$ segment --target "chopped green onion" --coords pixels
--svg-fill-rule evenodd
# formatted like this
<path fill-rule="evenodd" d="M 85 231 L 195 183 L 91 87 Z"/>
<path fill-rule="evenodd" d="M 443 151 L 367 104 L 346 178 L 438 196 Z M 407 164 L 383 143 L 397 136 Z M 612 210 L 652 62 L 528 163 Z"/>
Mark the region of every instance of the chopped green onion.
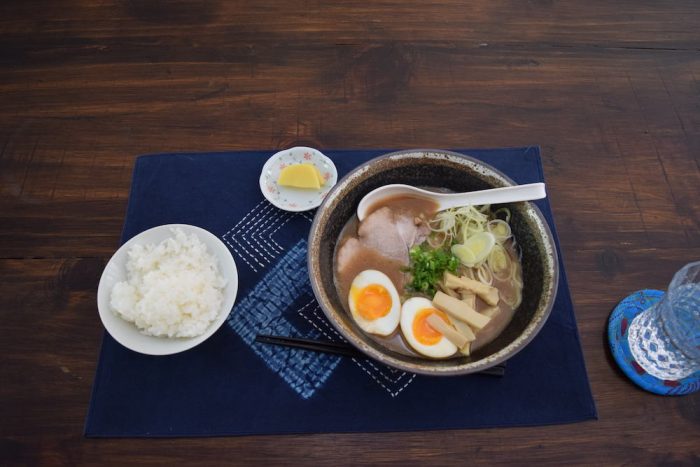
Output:
<path fill-rule="evenodd" d="M 411 264 L 409 270 L 411 274 L 411 281 L 408 285 L 408 288 L 416 292 L 420 292 L 432 297 L 437 291 L 436 286 L 442 278 L 445 271 L 455 272 L 460 264 L 459 260 L 448 251 L 442 248 L 436 249 L 432 249 L 424 243 L 413 247 L 409 252 L 410 260 Z"/>

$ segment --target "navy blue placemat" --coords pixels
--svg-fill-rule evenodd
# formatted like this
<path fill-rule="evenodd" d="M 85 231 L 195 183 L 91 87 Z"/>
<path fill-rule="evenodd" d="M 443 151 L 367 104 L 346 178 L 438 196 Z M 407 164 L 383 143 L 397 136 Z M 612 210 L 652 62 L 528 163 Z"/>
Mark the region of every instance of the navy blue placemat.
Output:
<path fill-rule="evenodd" d="M 184 222 L 205 228 L 226 242 L 237 263 L 240 279 L 237 301 L 227 323 L 205 343 L 184 353 L 162 357 L 140 355 L 124 348 L 105 332 L 84 433 L 90 437 L 159 437 L 294 433 L 403 431 L 556 424 L 597 418 L 589 386 L 565 273 L 562 262 L 558 294 L 550 318 L 536 338 L 509 362 L 504 378 L 476 375 L 440 378 L 412 375 L 369 360 L 343 357 L 254 343 L 254 335 L 261 333 L 340 340 L 313 299 L 306 268 L 306 240 L 313 213 L 288 213 L 275 208 L 263 198 L 258 186 L 259 171 L 272 152 L 259 152 L 152 155 L 140 157 L 136 162 L 122 242 L 155 225 Z M 544 181 L 538 147 L 509 149 L 458 150 L 497 167 L 519 183 Z M 324 151 L 336 164 L 340 177 L 364 161 L 388 151 Z M 548 200 L 537 201 L 554 232 L 554 225 Z"/>

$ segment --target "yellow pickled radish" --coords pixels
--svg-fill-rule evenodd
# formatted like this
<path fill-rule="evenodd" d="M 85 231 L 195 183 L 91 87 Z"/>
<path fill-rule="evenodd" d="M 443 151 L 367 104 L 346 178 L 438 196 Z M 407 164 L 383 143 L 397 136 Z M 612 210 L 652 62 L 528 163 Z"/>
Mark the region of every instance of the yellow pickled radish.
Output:
<path fill-rule="evenodd" d="M 494 235 L 488 232 L 480 232 L 470 237 L 462 244 L 454 244 L 451 249 L 453 255 L 457 257 L 461 263 L 468 267 L 472 267 L 484 261 L 489 255 L 495 244 L 495 239 Z"/>
<path fill-rule="evenodd" d="M 312 164 L 294 164 L 284 168 L 280 173 L 278 180 L 279 185 L 299 188 L 318 189 L 323 185 L 323 179 L 318 169 Z"/>
<path fill-rule="evenodd" d="M 325 181 L 319 169 L 314 165 L 313 166 L 313 167 L 316 173 L 320 186 L 323 186 L 325 183 Z"/>

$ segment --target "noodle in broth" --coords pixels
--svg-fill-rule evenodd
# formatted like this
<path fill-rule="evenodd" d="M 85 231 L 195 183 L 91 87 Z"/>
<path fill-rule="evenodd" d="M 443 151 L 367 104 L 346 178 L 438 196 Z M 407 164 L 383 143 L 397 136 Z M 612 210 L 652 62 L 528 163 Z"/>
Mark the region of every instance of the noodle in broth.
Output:
<path fill-rule="evenodd" d="M 489 206 L 468 206 L 436 213 L 437 206 L 430 200 L 412 197 L 396 197 L 374 207 L 373 212 L 387 207 L 397 219 L 411 219 L 419 232 L 427 233 L 424 239 L 419 233 L 414 240 L 430 250 L 441 249 L 449 252 L 453 245 L 462 244 L 477 234 L 487 231 L 486 238 L 494 237 L 495 242 L 485 258 L 470 267 L 461 262 L 454 274 L 475 280 L 498 289 L 499 300 L 497 306 L 491 306 L 478 296 L 475 301 L 475 311 L 491 318 L 487 325 L 477 331 L 468 351 L 473 352 L 493 341 L 509 324 L 522 298 L 522 273 L 517 244 L 509 227 L 510 212 L 504 208 L 494 210 Z M 349 314 L 348 296 L 353 279 L 361 272 L 369 269 L 380 271 L 389 277 L 399 293 L 402 303 L 412 297 L 423 296 L 430 299 L 434 297 L 411 288 L 411 272 L 407 259 L 387 258 L 383 253 L 362 243 L 364 239 L 358 233 L 361 225 L 354 215 L 343 228 L 338 241 L 334 257 L 335 285 L 344 307 Z M 398 327 L 392 334 L 384 337 L 371 334 L 366 334 L 388 349 L 401 354 L 426 358 L 412 349 Z M 444 284 L 437 284 L 436 289 L 460 295 L 446 289 Z M 351 245 L 354 249 L 350 255 L 340 250 L 349 250 Z M 457 351 L 453 356 L 462 357 Z"/>

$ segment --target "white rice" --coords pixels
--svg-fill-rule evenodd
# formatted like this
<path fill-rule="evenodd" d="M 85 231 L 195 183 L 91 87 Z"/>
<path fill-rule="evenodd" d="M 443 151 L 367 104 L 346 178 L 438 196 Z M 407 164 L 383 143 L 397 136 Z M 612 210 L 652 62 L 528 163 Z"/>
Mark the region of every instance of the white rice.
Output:
<path fill-rule="evenodd" d="M 206 245 L 199 240 L 195 234 L 188 235 L 178 228 L 172 229 L 174 237 L 166 239 L 158 244 L 135 245 L 128 251 L 127 270 L 127 281 L 117 283 L 112 290 L 110 304 L 114 313 L 127 321 L 135 324 L 143 334 L 164 337 L 193 337 L 203 334 L 209 325 L 217 316 L 221 309 L 226 279 L 220 275 L 215 257 L 207 252 Z"/>

